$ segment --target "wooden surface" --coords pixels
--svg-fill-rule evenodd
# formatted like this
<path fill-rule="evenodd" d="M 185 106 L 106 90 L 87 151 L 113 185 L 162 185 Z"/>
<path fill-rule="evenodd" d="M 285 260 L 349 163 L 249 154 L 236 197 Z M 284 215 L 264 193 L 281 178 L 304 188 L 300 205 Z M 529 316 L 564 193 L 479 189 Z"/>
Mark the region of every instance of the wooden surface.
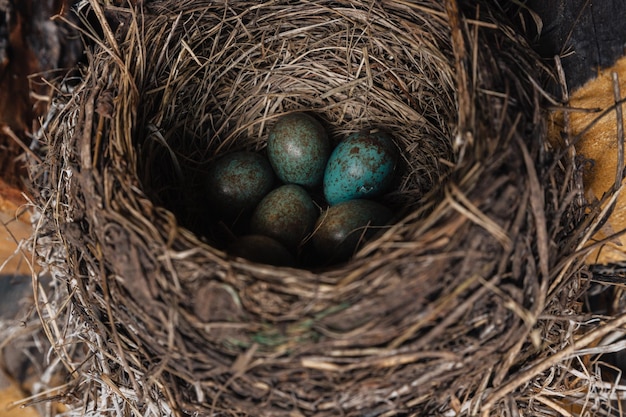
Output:
<path fill-rule="evenodd" d="M 608 109 L 615 103 L 612 72 L 618 74 L 621 97 L 626 97 L 626 8 L 626 0 L 604 0 L 600 1 L 584 0 L 527 0 L 524 4 L 529 7 L 542 22 L 542 32 L 532 41 L 539 54 L 545 58 L 548 65 L 553 66 L 558 55 L 564 72 L 572 107 L 588 109 Z M 615 183 L 617 164 L 617 146 L 618 142 L 616 112 L 612 111 L 596 123 L 577 144 L 577 152 L 590 161 L 589 168 L 585 174 L 585 186 L 589 200 L 598 199 Z M 588 258 L 588 262 L 604 264 L 626 262 L 626 235 L 614 239 L 601 249 L 596 251 Z M 601 240 L 626 229 L 626 190 L 618 200 L 612 216 L 595 238 Z M 571 137 L 582 133 L 599 113 L 572 112 L 571 117 Z M 556 82 L 550 87 L 556 96 L 561 97 L 560 83 Z M 557 114 L 558 124 L 562 126 L 562 114 Z M 533 27 L 534 19 L 528 19 L 529 27 Z M 517 12 L 524 10 L 521 6 Z"/>
<path fill-rule="evenodd" d="M 0 211 L 0 276 L 5 275 L 11 275 L 16 273 L 23 274 L 30 274 L 30 267 L 21 252 L 17 251 L 19 242 L 30 235 L 31 231 L 31 226 L 17 219 L 12 215 Z"/>
<path fill-rule="evenodd" d="M 20 253 L 16 252 L 20 241 L 29 237 L 31 233 L 30 219 L 28 213 L 25 209 L 26 200 L 18 189 L 10 187 L 0 178 L 0 268 L 0 320 L 13 320 L 23 313 L 23 305 L 21 301 L 28 300 L 32 292 L 30 282 L 30 269 Z M 3 368 L 0 372 L 0 417 L 39 417 L 38 413 L 31 408 L 10 407 L 14 403 L 22 399 L 27 395 L 22 389 L 21 384 L 26 382 L 15 380 L 16 375 L 6 375 L 3 370 L 11 371 L 16 366 L 25 360 L 20 353 L 9 345 L 4 347 L 0 353 Z"/>
<path fill-rule="evenodd" d="M 585 173 L 585 186 L 588 198 L 600 200 L 603 194 L 611 189 L 616 180 L 616 175 L 618 163 L 618 148 L 617 119 L 615 111 L 610 111 L 606 116 L 596 121 L 592 128 L 585 133 L 576 145 L 577 151 L 591 162 Z M 600 72 L 599 76 L 574 92 L 571 98 L 570 105 L 575 108 L 597 109 L 607 109 L 614 105 L 615 101 L 614 96 L 613 73 L 617 74 L 622 98 L 626 96 L 626 56 L 617 61 L 616 65 Z M 613 239 L 589 258 L 589 262 L 602 264 L 626 262 L 626 234 Z M 601 240 L 626 229 L 626 190 L 618 196 L 614 212 L 609 220 L 595 237 L 596 240 Z M 600 114 L 596 112 L 572 112 L 570 116 L 572 135 L 575 136 L 583 132 Z M 626 106 L 624 106 L 624 116 L 626 119 Z"/>
<path fill-rule="evenodd" d="M 24 399 L 25 394 L 18 386 L 17 384 L 6 381 L 4 387 L 0 376 L 0 417 L 38 417 L 40 416 L 34 408 L 24 408 L 13 406 L 14 403 Z"/>
<path fill-rule="evenodd" d="M 5 275 L 11 275 L 16 273 L 23 274 L 30 274 L 30 269 L 27 262 L 23 258 L 17 250 L 19 242 L 31 235 L 30 217 L 26 204 L 26 200 L 22 195 L 21 191 L 9 186 L 0 178 L 0 276 Z"/>

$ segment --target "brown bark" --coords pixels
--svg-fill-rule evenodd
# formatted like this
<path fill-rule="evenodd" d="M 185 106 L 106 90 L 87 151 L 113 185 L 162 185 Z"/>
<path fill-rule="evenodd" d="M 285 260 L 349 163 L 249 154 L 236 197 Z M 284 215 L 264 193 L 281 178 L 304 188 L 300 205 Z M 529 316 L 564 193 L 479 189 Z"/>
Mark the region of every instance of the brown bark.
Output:
<path fill-rule="evenodd" d="M 42 81 L 42 77 L 51 75 L 51 71 L 71 66 L 77 60 L 82 48 L 80 42 L 68 25 L 63 22 L 61 16 L 70 16 L 70 5 L 75 0 L 0 0 L 0 176 L 13 185 L 18 185 L 21 169 L 18 157 L 22 152 L 21 148 L 14 139 L 2 132 L 4 128 L 9 127 L 21 141 L 28 143 L 28 136 L 37 126 L 36 119 L 45 112 L 46 102 L 35 99 L 37 95 L 47 95 L 47 88 Z"/>

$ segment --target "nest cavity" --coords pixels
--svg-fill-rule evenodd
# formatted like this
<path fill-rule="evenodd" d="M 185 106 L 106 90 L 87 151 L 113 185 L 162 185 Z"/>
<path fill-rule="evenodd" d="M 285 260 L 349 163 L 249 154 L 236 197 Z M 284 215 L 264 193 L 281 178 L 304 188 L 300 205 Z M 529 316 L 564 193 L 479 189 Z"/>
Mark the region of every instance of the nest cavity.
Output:
<path fill-rule="evenodd" d="M 566 378 L 547 378 L 546 361 L 571 338 L 573 324 L 568 315 L 580 312 L 581 263 L 570 257 L 582 240 L 583 203 L 580 176 L 571 153 L 553 150 L 547 142 L 540 85 L 542 66 L 524 40 L 493 2 L 457 1 L 194 1 L 154 0 L 120 8 L 92 0 L 79 7 L 91 45 L 80 81 L 66 80 L 58 90 L 43 131 L 44 161 L 30 166 L 42 219 L 37 246 L 42 262 L 65 286 L 54 287 L 58 310 L 50 319 L 50 333 L 58 336 L 57 350 L 73 373 L 78 405 L 105 415 L 326 416 L 456 415 L 533 413 L 550 407 L 531 398 L 542 388 L 561 389 Z M 362 248 L 349 262 L 321 270 L 275 267 L 228 256 L 206 236 L 211 222 L 203 208 L 202 175 L 215 156 L 237 149 L 260 151 L 265 147 L 268 128 L 282 113 L 312 111 L 326 124 L 332 137 L 342 137 L 373 125 L 391 131 L 402 154 L 404 175 L 389 200 L 401 209 L 402 218 Z M 86 350 L 63 347 L 83 344 Z"/>

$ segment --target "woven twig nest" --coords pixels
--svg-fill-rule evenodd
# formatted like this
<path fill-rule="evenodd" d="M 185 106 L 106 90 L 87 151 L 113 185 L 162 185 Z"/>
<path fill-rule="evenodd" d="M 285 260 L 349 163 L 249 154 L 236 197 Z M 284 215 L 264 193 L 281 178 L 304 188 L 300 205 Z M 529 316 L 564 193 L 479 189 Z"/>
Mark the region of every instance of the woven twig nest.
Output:
<path fill-rule="evenodd" d="M 46 324 L 71 372 L 80 410 L 99 415 L 355 416 L 452 414 L 533 415 L 556 404 L 532 400 L 542 390 L 566 386 L 567 357 L 550 358 L 572 338 L 583 282 L 580 278 L 581 262 L 572 255 L 582 242 L 583 203 L 579 174 L 571 152 L 556 151 L 548 144 L 538 85 L 540 65 L 522 37 L 512 29 L 491 2 L 453 1 L 275 1 L 185 2 L 158 0 L 123 9 L 91 1 L 80 9 L 97 28 L 89 34 L 95 42 L 81 80 L 68 80 L 55 96 L 49 120 L 44 124 L 45 161 L 31 167 L 42 218 L 38 232 L 38 251 L 45 266 L 67 285 L 55 288 L 57 312 Z M 329 128 L 332 136 L 346 135 L 368 126 L 384 127 L 394 135 L 406 168 L 397 188 L 387 199 L 398 208 L 398 220 L 347 262 L 322 269 L 275 267 L 229 256 L 203 234 L 205 222 L 199 185 L 203 169 L 217 156 L 237 148 L 264 152 L 268 129 L 279 115 L 294 111 L 314 112 Z M 85 350 L 67 348 L 85 343 Z"/>

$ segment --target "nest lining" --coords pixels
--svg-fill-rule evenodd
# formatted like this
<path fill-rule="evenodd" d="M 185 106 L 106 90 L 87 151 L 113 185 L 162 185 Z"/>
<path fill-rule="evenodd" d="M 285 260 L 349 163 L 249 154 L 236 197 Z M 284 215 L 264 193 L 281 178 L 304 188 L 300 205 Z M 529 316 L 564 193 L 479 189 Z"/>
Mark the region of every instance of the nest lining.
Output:
<path fill-rule="evenodd" d="M 573 159 L 548 147 L 536 83 L 538 61 L 494 7 L 484 4 L 387 1 L 383 3 L 351 1 L 184 3 L 162 0 L 124 9 L 88 2 L 103 28 L 81 82 L 70 96 L 56 96 L 59 113 L 45 131 L 48 149 L 44 163 L 31 169 L 46 223 L 41 232 L 54 236 L 41 250 L 59 254 L 43 263 L 67 279 L 68 309 L 58 317 L 79 317 L 64 324 L 71 335 L 74 326 L 86 326 L 90 354 L 75 370 L 77 386 L 97 375 L 107 375 L 84 393 L 81 404 L 91 404 L 104 415 L 321 415 L 370 415 L 439 414 L 458 408 L 459 415 L 540 410 L 545 404 L 531 401 L 541 384 L 558 386 L 567 375 L 568 361 L 558 364 L 563 379 L 545 381 L 542 368 L 518 382 L 516 373 L 542 361 L 572 338 L 570 314 L 585 287 L 578 261 L 565 262 L 580 243 L 583 213 L 579 175 Z M 198 186 L 203 168 L 215 156 L 233 149 L 263 150 L 268 125 L 281 113 L 299 110 L 315 111 L 336 138 L 374 124 L 391 130 L 406 161 L 407 173 L 392 200 L 405 207 L 404 217 L 347 263 L 322 271 L 272 267 L 229 257 L 205 240 L 195 207 L 202 207 Z M 107 21 L 120 23 L 112 31 Z"/>
<path fill-rule="evenodd" d="M 312 112 L 324 122 L 335 142 L 365 128 L 382 128 L 392 133 L 403 153 L 405 172 L 396 194 L 386 198 L 396 207 L 418 206 L 421 198 L 436 186 L 452 164 L 450 121 L 453 117 L 454 82 L 449 73 L 438 70 L 448 59 L 438 45 L 444 41 L 434 36 L 439 30 L 406 31 L 398 22 L 400 18 L 383 9 L 358 9 L 348 3 L 332 5 L 311 3 L 299 8 L 272 6 L 242 12 L 248 5 L 243 4 L 230 11 L 208 10 L 190 28 L 167 15 L 146 34 L 146 38 L 167 38 L 163 28 L 172 28 L 175 39 L 182 37 L 189 50 L 177 46 L 170 59 L 162 65 L 157 64 L 141 99 L 142 112 L 136 136 L 149 139 L 139 145 L 146 149 L 138 159 L 141 182 L 152 198 L 173 211 L 184 224 L 200 234 L 210 235 L 202 221 L 209 203 L 197 197 L 202 195 L 203 176 L 212 158 L 229 150 L 244 149 L 259 151 L 265 147 L 268 127 L 283 113 L 300 110 Z M 160 88 L 167 84 L 167 92 Z"/>

